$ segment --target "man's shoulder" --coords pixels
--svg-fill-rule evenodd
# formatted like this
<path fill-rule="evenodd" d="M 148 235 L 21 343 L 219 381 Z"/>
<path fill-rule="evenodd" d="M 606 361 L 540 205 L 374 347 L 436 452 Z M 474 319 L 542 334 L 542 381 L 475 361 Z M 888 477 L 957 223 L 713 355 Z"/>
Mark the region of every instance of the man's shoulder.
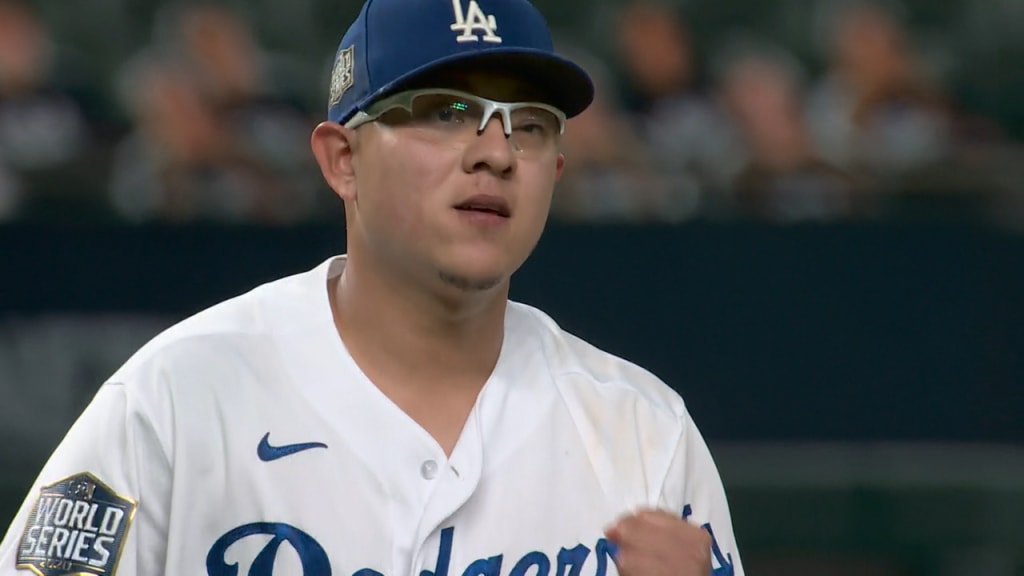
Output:
<path fill-rule="evenodd" d="M 512 315 L 523 318 L 533 336 L 542 347 L 548 369 L 561 387 L 571 394 L 594 395 L 614 401 L 625 396 L 644 404 L 658 412 L 669 413 L 676 418 L 683 418 L 686 412 L 683 400 L 679 393 L 651 371 L 631 361 L 610 352 L 564 329 L 548 314 L 534 307 L 520 303 L 510 302 Z"/>
<path fill-rule="evenodd" d="M 221 301 L 197 312 L 171 325 L 144 344 L 111 376 L 110 381 L 130 381 L 154 370 L 169 371 L 193 368 L 212 362 L 219 362 L 230 357 L 238 358 L 239 353 L 249 349 L 252 354 L 259 354 L 262 345 L 288 325 L 283 320 L 290 317 L 297 325 L 301 322 L 294 309 L 309 306 L 304 300 L 310 283 L 310 271 L 278 278 L 253 287 L 245 292 Z"/>

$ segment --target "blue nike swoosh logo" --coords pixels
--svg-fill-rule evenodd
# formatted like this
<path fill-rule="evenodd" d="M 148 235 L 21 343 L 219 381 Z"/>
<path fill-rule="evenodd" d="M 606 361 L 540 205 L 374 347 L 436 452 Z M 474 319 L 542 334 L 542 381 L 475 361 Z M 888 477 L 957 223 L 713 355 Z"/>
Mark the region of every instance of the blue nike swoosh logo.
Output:
<path fill-rule="evenodd" d="M 261 461 L 268 462 L 306 450 L 317 448 L 328 448 L 326 444 L 318 442 L 298 443 L 279 446 L 272 446 L 269 442 L 269 431 L 261 440 L 257 449 L 257 455 Z"/>

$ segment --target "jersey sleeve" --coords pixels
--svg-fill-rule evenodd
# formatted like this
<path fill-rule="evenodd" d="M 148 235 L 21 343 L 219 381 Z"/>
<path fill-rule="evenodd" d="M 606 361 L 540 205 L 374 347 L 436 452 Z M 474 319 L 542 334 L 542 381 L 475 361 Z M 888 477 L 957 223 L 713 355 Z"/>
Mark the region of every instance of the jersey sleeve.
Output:
<path fill-rule="evenodd" d="M 0 576 L 26 576 L 33 573 L 45 576 L 84 575 L 128 576 L 162 574 L 165 555 L 166 511 L 170 485 L 169 461 L 153 424 L 123 384 L 108 383 L 103 385 L 51 455 L 36 479 L 0 545 Z"/>
<path fill-rule="evenodd" d="M 682 429 L 660 498 L 660 507 L 677 512 L 692 523 L 705 529 L 712 536 L 712 576 L 740 576 L 744 574 L 734 533 L 728 501 L 716 464 L 702 435 L 690 415 L 684 411 Z"/>

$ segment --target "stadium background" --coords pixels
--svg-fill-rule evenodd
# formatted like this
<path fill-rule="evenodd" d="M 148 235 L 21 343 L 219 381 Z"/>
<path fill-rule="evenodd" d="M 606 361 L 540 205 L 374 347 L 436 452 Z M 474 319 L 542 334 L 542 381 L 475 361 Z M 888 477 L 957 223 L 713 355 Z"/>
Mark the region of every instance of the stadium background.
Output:
<path fill-rule="evenodd" d="M 1024 323 L 1024 35 L 1024 4 L 1018 0 L 918 0 L 880 4 L 884 12 L 845 12 L 852 2 L 693 0 L 670 3 L 671 13 L 630 1 L 537 0 L 565 50 L 581 58 L 599 81 L 601 104 L 573 124 L 566 148 L 572 170 L 560 185 L 549 231 L 513 286 L 514 297 L 546 309 L 568 329 L 651 369 L 682 392 L 711 444 L 730 494 L 738 537 L 749 574 L 911 576 L 1024 575 Z M 344 248 L 340 208 L 309 162 L 307 132 L 320 118 L 333 49 L 359 3 L 306 0 L 207 5 L 119 0 L 0 2 L 0 439 L 0 525 L 7 526 L 35 473 L 102 380 L 142 343 L 168 324 L 263 281 L 310 267 Z"/>

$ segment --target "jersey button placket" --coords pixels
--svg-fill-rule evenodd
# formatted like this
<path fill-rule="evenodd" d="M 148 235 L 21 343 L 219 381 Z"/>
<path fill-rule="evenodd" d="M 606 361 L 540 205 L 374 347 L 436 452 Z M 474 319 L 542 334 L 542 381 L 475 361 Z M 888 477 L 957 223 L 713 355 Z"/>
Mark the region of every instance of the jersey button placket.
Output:
<path fill-rule="evenodd" d="M 437 476 L 439 468 L 437 462 L 431 459 L 428 459 L 421 464 L 420 469 L 420 473 L 423 478 L 427 480 L 433 480 Z"/>

